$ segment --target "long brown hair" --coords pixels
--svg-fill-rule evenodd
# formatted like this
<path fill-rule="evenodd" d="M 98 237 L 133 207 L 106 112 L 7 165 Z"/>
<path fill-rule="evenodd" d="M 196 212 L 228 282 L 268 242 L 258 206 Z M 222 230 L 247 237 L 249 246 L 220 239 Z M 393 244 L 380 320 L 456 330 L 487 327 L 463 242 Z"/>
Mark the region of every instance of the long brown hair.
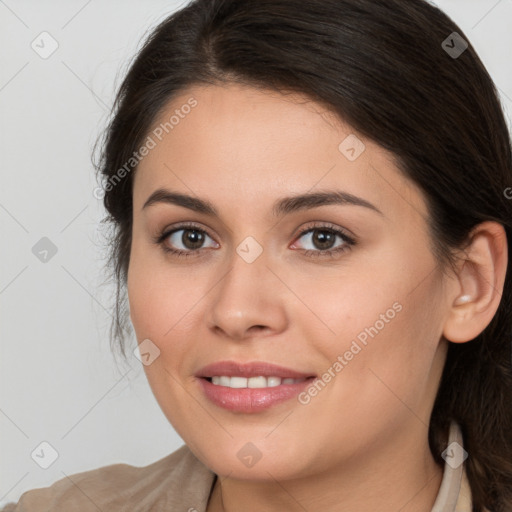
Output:
<path fill-rule="evenodd" d="M 453 262 L 454 249 L 462 247 L 474 225 L 489 219 L 504 225 L 508 241 L 509 261 L 512 261 L 512 201 L 506 191 L 512 192 L 512 167 L 511 140 L 496 88 L 472 45 L 459 27 L 440 10 L 424 0 L 257 0 L 196 0 L 163 21 L 147 39 L 130 68 L 118 92 L 110 124 L 101 141 L 102 152 L 96 168 L 105 188 L 104 205 L 108 213 L 110 260 L 106 263 L 117 286 L 111 342 L 125 356 L 125 334 L 128 330 L 126 283 L 132 232 L 132 183 L 138 160 L 132 158 L 142 144 L 153 121 L 171 98 L 192 84 L 235 81 L 268 89 L 300 92 L 324 104 L 362 134 L 395 154 L 400 170 L 422 190 L 429 206 L 429 221 L 433 251 L 443 268 Z M 440 465 L 451 419 L 460 424 L 469 456 L 465 465 L 473 497 L 473 512 L 481 512 L 484 506 L 495 512 L 512 511 L 512 277 L 509 265 L 499 308 L 487 329 L 468 343 L 450 343 L 446 363 L 430 421 L 429 442 L 434 457 Z"/>

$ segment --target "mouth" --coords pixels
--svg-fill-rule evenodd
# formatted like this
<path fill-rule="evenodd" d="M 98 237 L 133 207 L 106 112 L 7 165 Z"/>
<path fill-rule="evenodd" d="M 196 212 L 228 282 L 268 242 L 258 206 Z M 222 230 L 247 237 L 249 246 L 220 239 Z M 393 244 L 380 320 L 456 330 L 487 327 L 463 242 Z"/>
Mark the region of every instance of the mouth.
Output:
<path fill-rule="evenodd" d="M 246 414 L 260 412 L 285 401 L 289 400 L 297 395 L 317 377 L 315 375 L 302 372 L 269 363 L 257 362 L 244 364 L 231 361 L 223 361 L 203 367 L 196 375 L 202 391 L 207 399 L 215 405 L 227 410 Z"/>
<path fill-rule="evenodd" d="M 241 389 L 245 388 L 258 389 L 276 387 L 275 386 L 296 384 L 305 381 L 306 378 L 297 379 L 289 378 L 283 378 L 275 376 L 258 376 L 249 378 L 240 376 L 213 376 L 205 378 L 214 385 L 228 387 L 234 389 Z"/>
<path fill-rule="evenodd" d="M 283 380 L 290 379 L 298 380 L 316 376 L 312 373 L 303 372 L 268 362 L 257 361 L 246 363 L 229 361 L 219 361 L 205 366 L 197 372 L 196 377 L 207 378 L 211 379 L 219 377 L 221 378 L 226 377 L 246 379 L 256 378 L 279 378 Z"/>

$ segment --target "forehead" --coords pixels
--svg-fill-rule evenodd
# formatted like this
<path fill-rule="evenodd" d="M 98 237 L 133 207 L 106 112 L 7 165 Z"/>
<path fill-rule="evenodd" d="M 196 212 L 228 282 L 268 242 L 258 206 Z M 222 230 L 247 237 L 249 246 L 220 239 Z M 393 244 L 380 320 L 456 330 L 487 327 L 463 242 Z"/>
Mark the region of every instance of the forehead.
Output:
<path fill-rule="evenodd" d="M 380 209 L 398 217 L 411 207 L 421 214 L 427 215 L 421 192 L 398 171 L 392 155 L 381 147 L 356 132 L 325 107 L 303 96 L 295 94 L 286 94 L 239 85 L 230 84 L 222 86 L 194 86 L 184 91 L 170 101 L 152 125 L 148 135 L 152 140 L 152 148 L 141 161 L 135 174 L 134 193 L 134 209 L 140 209 L 144 201 L 155 189 L 165 187 L 209 199 L 218 205 L 241 204 L 248 208 L 264 208 L 278 197 L 303 193 L 317 189 L 341 189 L 352 194 L 365 197 Z"/>

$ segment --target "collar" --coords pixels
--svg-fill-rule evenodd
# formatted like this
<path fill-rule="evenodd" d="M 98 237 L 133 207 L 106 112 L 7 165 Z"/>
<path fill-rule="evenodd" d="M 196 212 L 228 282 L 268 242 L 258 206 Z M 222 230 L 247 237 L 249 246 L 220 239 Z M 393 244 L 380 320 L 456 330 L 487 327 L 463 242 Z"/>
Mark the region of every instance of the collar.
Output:
<path fill-rule="evenodd" d="M 460 426 L 453 419 L 450 425 L 447 447 L 444 453 L 445 463 L 443 477 L 439 491 L 431 512 L 471 512 L 472 503 L 470 487 L 464 467 L 462 454 L 466 455 L 463 446 L 463 440 Z"/>

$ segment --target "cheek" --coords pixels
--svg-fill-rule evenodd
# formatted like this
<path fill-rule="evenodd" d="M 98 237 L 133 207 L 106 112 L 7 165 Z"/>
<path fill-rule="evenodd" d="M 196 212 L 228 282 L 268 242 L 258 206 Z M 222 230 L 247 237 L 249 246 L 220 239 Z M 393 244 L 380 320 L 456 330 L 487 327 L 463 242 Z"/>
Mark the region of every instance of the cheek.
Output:
<path fill-rule="evenodd" d="M 411 294 L 402 293 L 394 304 L 395 308 L 385 309 L 390 305 L 386 302 L 381 302 L 381 307 L 374 311 L 373 318 L 368 318 L 366 325 L 355 329 L 343 344 L 351 343 L 351 347 L 346 347 L 345 359 L 352 358 L 345 369 L 345 382 L 339 382 L 341 393 L 352 392 L 360 404 L 365 404 L 366 409 L 390 418 L 395 414 L 409 416 L 412 411 L 428 424 L 429 404 L 433 381 L 439 378 L 442 367 L 436 363 L 436 356 L 441 333 L 441 318 L 436 310 L 424 306 L 435 301 L 436 293 L 436 283 L 425 283 Z"/>
<path fill-rule="evenodd" d="M 199 306 L 207 293 L 209 280 L 204 274 L 196 273 L 166 264 L 164 258 L 149 254 L 139 254 L 134 250 L 128 273 L 127 286 L 131 320 L 139 343 L 147 338 L 158 346 L 162 360 L 174 361 L 174 367 L 178 360 L 177 356 L 190 345 L 190 334 L 198 320 Z"/>
<path fill-rule="evenodd" d="M 342 403 L 355 403 L 382 411 L 404 408 L 403 403 L 420 409 L 431 378 L 437 378 L 438 368 L 433 369 L 434 359 L 442 332 L 442 295 L 441 276 L 431 270 L 436 267 L 431 259 L 415 257 L 400 261 L 400 254 L 393 254 L 391 260 L 379 259 L 379 265 L 362 266 L 360 272 L 352 272 L 339 276 L 337 283 L 320 279 L 304 278 L 302 283 L 296 282 L 298 288 L 304 291 L 313 314 L 295 313 L 294 317 L 304 333 L 304 339 L 315 340 L 315 352 L 321 353 L 325 368 L 336 375 L 334 385 L 328 385 Z"/>
<path fill-rule="evenodd" d="M 357 341 L 361 347 L 369 347 L 371 340 L 381 338 L 395 328 L 403 315 L 402 311 L 407 301 L 406 296 L 407 283 L 396 269 L 397 265 L 386 265 L 385 261 L 379 260 L 370 265 L 363 261 L 359 261 L 346 270 L 320 271 L 305 273 L 301 276 L 289 274 L 287 281 L 293 290 L 299 290 L 301 301 L 296 300 L 290 301 L 289 313 L 293 322 L 300 326 L 306 340 L 314 340 L 315 346 L 331 359 L 350 349 L 353 341 Z"/>
<path fill-rule="evenodd" d="M 159 355 L 151 364 L 142 366 L 148 381 L 156 399 L 170 422 L 179 432 L 183 421 L 182 407 L 176 407 L 183 399 L 187 399 L 189 395 L 183 396 L 183 385 L 177 383 L 176 376 L 180 374 L 191 348 L 192 325 L 198 321 L 198 308 L 193 306 L 198 303 L 201 293 L 200 284 L 196 282 L 187 287 L 190 279 L 186 277 L 188 273 L 174 272 L 170 276 L 168 268 L 157 263 L 154 257 L 152 263 L 136 254 L 131 260 L 127 281 L 131 320 L 139 343 L 147 338 L 158 347 Z"/>

